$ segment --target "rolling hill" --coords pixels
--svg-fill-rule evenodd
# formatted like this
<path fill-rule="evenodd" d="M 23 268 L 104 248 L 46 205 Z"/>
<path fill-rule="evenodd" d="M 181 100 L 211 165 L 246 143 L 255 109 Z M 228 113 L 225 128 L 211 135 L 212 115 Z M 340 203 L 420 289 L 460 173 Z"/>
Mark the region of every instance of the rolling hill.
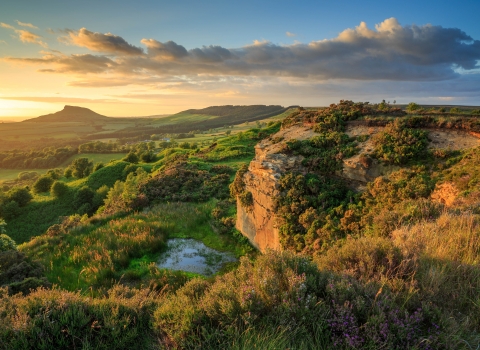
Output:
<path fill-rule="evenodd" d="M 53 113 L 41 116 L 23 121 L 24 123 L 37 122 L 76 122 L 99 121 L 107 121 L 113 118 L 107 117 L 97 113 L 87 108 L 82 107 L 72 106 L 66 105 L 63 110 Z"/>

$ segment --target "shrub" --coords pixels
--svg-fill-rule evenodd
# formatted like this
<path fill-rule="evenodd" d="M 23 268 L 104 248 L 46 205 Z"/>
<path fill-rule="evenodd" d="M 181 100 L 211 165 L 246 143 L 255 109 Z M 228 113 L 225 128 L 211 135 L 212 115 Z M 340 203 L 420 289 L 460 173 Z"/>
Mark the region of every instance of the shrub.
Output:
<path fill-rule="evenodd" d="M 99 162 L 95 164 L 93 168 L 93 172 L 95 172 L 100 169 L 104 167 L 104 164 L 101 162 Z"/>
<path fill-rule="evenodd" d="M 9 294 L 12 295 L 20 292 L 26 295 L 33 289 L 40 287 L 50 287 L 51 285 L 44 276 L 44 269 L 39 263 L 31 261 L 23 253 L 16 250 L 16 248 L 2 251 L 0 247 L 0 287 L 8 287 Z"/>
<path fill-rule="evenodd" d="M 426 152 L 428 143 L 427 135 L 426 131 L 407 128 L 403 122 L 399 119 L 396 119 L 393 123 L 389 123 L 386 127 L 385 130 L 375 135 L 373 139 L 374 147 L 374 155 L 379 159 L 391 164 L 404 164 L 410 160 L 417 159 L 421 157 Z"/>
<path fill-rule="evenodd" d="M 48 176 L 52 178 L 54 180 L 58 180 L 60 178 L 61 170 L 62 169 L 51 169 L 47 171 L 46 176 Z"/>
<path fill-rule="evenodd" d="M 74 207 L 78 209 L 82 208 L 82 214 L 90 212 L 92 209 L 93 200 L 95 193 L 93 190 L 86 186 L 84 186 L 78 190 L 75 194 L 73 203 Z"/>
<path fill-rule="evenodd" d="M 52 185 L 50 191 L 53 196 L 57 198 L 63 197 L 69 190 L 69 187 L 63 182 L 59 181 L 55 181 Z"/>
<path fill-rule="evenodd" d="M 228 185 L 230 178 L 228 174 L 214 174 L 206 170 L 201 169 L 199 164 L 190 164 L 184 161 L 178 161 L 168 166 L 151 179 L 142 184 L 140 191 L 146 195 L 150 201 L 156 200 L 165 201 L 183 201 L 200 202 L 209 200 L 213 197 L 218 199 L 222 199 L 228 197 Z"/>
<path fill-rule="evenodd" d="M 17 248 L 15 241 L 12 239 L 7 235 L 3 233 L 1 234 L 0 235 L 0 252 L 4 252 L 10 250 L 16 250 Z M 2 266 L 1 264 L 0 267 Z"/>
<path fill-rule="evenodd" d="M 72 177 L 73 170 L 70 168 L 66 168 L 64 172 L 64 176 L 68 179 Z"/>
<path fill-rule="evenodd" d="M 139 160 L 139 158 L 135 152 L 129 152 L 122 160 L 128 162 L 137 164 Z"/>
<path fill-rule="evenodd" d="M 33 187 L 33 191 L 36 193 L 48 192 L 50 189 L 54 181 L 50 176 L 42 176 L 34 183 Z"/>
<path fill-rule="evenodd" d="M 12 219 L 18 216 L 21 212 L 20 207 L 16 201 L 12 200 L 7 202 L 1 206 L 0 207 L 0 216 L 8 220 Z"/>
<path fill-rule="evenodd" d="M 16 187 L 12 189 L 7 193 L 7 198 L 8 196 L 9 200 L 17 202 L 20 207 L 23 207 L 27 205 L 33 198 L 28 188 L 22 188 Z"/>
<path fill-rule="evenodd" d="M 83 178 L 87 176 L 91 173 L 93 165 L 93 162 L 89 161 L 88 158 L 82 157 L 84 158 L 78 158 L 74 160 L 70 166 L 72 170 L 72 175 L 75 177 L 79 178 Z"/>
<path fill-rule="evenodd" d="M 152 349 L 156 342 L 149 326 L 151 319 L 150 313 L 158 298 L 158 294 L 147 290 L 136 290 L 120 286 L 108 290 L 104 297 L 94 298 L 56 289 L 52 290 L 39 289 L 26 297 L 20 295 L 10 296 L 2 295 L 0 305 L 0 321 L 2 325 L 0 332 L 0 342 L 5 349 L 88 349 Z M 22 319 L 21 323 L 14 321 Z"/>
<path fill-rule="evenodd" d="M 140 156 L 141 161 L 147 163 L 149 163 L 155 161 L 155 156 L 153 152 L 149 151 L 144 151 Z"/>
<path fill-rule="evenodd" d="M 421 107 L 417 104 L 418 103 L 410 102 L 406 108 L 407 111 L 410 112 L 414 112 L 420 109 Z"/>

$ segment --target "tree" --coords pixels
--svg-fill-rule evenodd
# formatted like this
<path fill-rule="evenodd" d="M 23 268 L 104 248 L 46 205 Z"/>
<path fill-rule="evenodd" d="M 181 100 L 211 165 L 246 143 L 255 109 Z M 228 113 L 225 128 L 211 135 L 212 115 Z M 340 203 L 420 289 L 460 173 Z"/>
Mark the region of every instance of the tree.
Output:
<path fill-rule="evenodd" d="M 13 200 L 6 203 L 2 206 L 0 208 L 0 213 L 2 217 L 8 220 L 17 217 L 20 213 L 20 207 L 18 203 Z"/>
<path fill-rule="evenodd" d="M 420 109 L 420 105 L 416 104 L 418 103 L 410 102 L 406 108 L 407 111 L 412 112 L 417 110 Z"/>
<path fill-rule="evenodd" d="M 33 191 L 36 193 L 48 192 L 54 181 L 50 176 L 42 176 L 34 183 L 33 187 Z"/>
<path fill-rule="evenodd" d="M 123 160 L 131 163 L 138 163 L 139 159 L 136 153 L 132 152 L 129 152 L 125 158 L 123 158 Z"/>
<path fill-rule="evenodd" d="M 8 236 L 5 229 L 6 223 L 3 219 L 0 219 L 0 252 L 4 252 L 10 250 L 17 250 L 17 247 L 15 241 Z"/>
<path fill-rule="evenodd" d="M 52 178 L 54 180 L 58 180 L 60 177 L 59 171 L 55 169 L 51 169 L 47 171 L 46 176 L 48 176 Z"/>
<path fill-rule="evenodd" d="M 99 163 L 96 163 L 93 169 L 93 173 L 94 172 L 104 167 L 104 164 L 101 162 L 97 162 Z"/>
<path fill-rule="evenodd" d="M 8 192 L 8 200 L 17 202 L 20 207 L 22 207 L 28 204 L 33 198 L 28 188 L 18 188 L 18 187 L 13 189 Z"/>
<path fill-rule="evenodd" d="M 72 177 L 72 170 L 71 168 L 67 168 L 66 170 L 65 168 L 64 176 L 68 179 Z"/>
<path fill-rule="evenodd" d="M 17 250 L 17 247 L 15 241 L 5 234 L 0 234 L 0 252 L 4 252 L 10 250 Z"/>
<path fill-rule="evenodd" d="M 61 198 L 62 197 L 67 193 L 69 189 L 67 185 L 64 183 L 60 181 L 55 181 L 52 185 L 50 190 L 52 195 L 57 198 Z"/>
<path fill-rule="evenodd" d="M 155 160 L 155 155 L 150 151 L 146 151 L 141 154 L 140 159 L 143 161 L 141 162 L 149 163 Z"/>
<path fill-rule="evenodd" d="M 81 214 L 88 213 L 92 210 L 92 206 L 95 193 L 93 190 L 86 186 L 85 186 L 81 188 L 75 193 L 73 204 L 75 208 L 81 212 Z"/>
<path fill-rule="evenodd" d="M 82 157 L 84 158 L 81 158 L 75 159 L 71 165 L 72 170 L 72 174 L 74 177 L 81 178 L 88 176 L 91 172 L 91 170 L 93 166 L 93 162 L 89 161 L 88 158 Z"/>

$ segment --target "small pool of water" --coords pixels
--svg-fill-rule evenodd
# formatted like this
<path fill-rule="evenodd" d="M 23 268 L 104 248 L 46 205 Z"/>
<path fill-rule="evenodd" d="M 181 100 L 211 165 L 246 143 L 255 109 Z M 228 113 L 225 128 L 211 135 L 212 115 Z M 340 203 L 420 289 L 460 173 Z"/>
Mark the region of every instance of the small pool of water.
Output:
<path fill-rule="evenodd" d="M 167 249 L 165 253 L 163 253 L 157 263 L 158 268 L 184 271 L 201 274 L 207 276 L 213 275 L 215 273 L 227 262 L 233 262 L 237 260 L 233 254 L 218 251 L 208 247 L 201 242 L 191 239 L 184 239 L 176 238 L 167 240 Z"/>

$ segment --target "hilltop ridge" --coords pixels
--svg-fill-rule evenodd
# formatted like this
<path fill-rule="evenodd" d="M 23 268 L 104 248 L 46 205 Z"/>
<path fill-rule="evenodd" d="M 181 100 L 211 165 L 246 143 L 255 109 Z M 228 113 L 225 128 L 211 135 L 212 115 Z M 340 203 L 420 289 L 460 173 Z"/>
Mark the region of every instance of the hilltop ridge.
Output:
<path fill-rule="evenodd" d="M 88 108 L 75 106 L 65 105 L 63 110 L 53 113 L 41 116 L 23 121 L 24 122 L 74 122 L 97 121 L 103 121 L 111 119 L 111 118 L 100 114 L 95 112 Z"/>

